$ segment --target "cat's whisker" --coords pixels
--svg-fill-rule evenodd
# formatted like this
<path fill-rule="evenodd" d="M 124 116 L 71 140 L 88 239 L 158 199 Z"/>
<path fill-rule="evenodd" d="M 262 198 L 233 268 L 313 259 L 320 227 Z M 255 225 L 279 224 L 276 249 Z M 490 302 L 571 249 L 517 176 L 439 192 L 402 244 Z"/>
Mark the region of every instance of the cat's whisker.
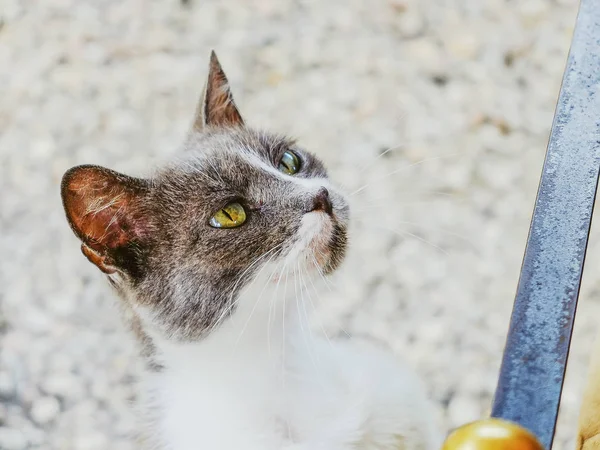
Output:
<path fill-rule="evenodd" d="M 325 276 L 314 255 L 312 255 L 316 265 L 317 270 L 330 292 L 333 292 L 333 288 L 334 289 L 338 287 L 333 283 Z M 326 256 L 320 250 L 316 250 L 318 251 L 320 256 L 324 259 L 326 259 Z"/>
<path fill-rule="evenodd" d="M 329 345 L 333 347 L 333 345 L 331 341 L 320 320 L 316 319 L 322 332 L 329 344 Z M 317 311 L 316 307 L 312 300 L 312 298 L 309 294 L 308 298 L 310 303 L 313 309 L 313 313 Z M 317 270 L 322 279 L 325 280 L 325 278 L 318 265 L 317 266 Z M 319 296 L 319 293 L 311 279 L 311 281 L 316 295 Z M 313 258 L 316 265 L 317 262 L 315 257 L 314 259 L 314 255 L 311 255 Z"/>
<path fill-rule="evenodd" d="M 306 297 L 307 297 L 310 304 L 313 305 L 313 310 L 317 310 L 314 307 L 312 300 L 312 297 L 309 290 L 308 283 L 307 285 L 305 281 L 305 291 Z M 304 302 L 303 305 L 305 317 L 307 318 L 307 323 L 309 320 L 309 314 L 307 308 L 306 302 Z M 313 284 L 312 278 L 308 272 L 309 271 L 305 268 L 304 270 L 310 283 L 314 288 L 314 282 Z M 314 341 L 314 337 L 312 333 L 312 329 L 310 328 L 311 338 L 312 336 Z M 315 291 L 318 297 L 319 293 Z"/>
<path fill-rule="evenodd" d="M 209 334 L 217 328 L 229 313 L 237 304 L 237 300 L 233 302 L 233 296 L 236 291 L 237 287 L 245 275 L 262 260 L 269 255 L 281 248 L 282 244 L 278 244 L 266 252 L 256 258 L 237 278 L 231 290 L 231 294 L 229 298 L 229 306 L 225 308 L 217 320 L 209 330 Z M 252 285 L 257 276 L 264 270 L 265 264 L 258 273 L 250 285 Z M 273 258 L 269 258 L 269 262 L 270 260 Z"/>
<path fill-rule="evenodd" d="M 311 277 L 309 277 L 309 280 L 316 295 L 318 299 L 319 298 L 321 294 L 313 282 Z M 340 330 L 349 337 L 351 336 L 343 327 L 339 326 Z M 323 273 L 319 272 L 322 278 L 327 282 L 327 280 Z M 316 311 L 316 309 L 314 305 L 311 300 L 311 305 L 313 306 L 313 310 Z M 321 323 L 319 322 L 320 326 L 324 333 L 324 330 Z"/>
<path fill-rule="evenodd" d="M 379 152 L 379 154 L 373 157 L 369 160 L 364 168 L 361 168 L 361 171 L 365 172 L 375 165 L 377 161 L 389 153 L 393 151 L 403 147 L 407 143 L 402 143 L 389 147 L 383 151 Z M 406 113 L 402 113 L 398 119 L 399 123 L 402 120 Z"/>
<path fill-rule="evenodd" d="M 312 344 L 314 345 L 316 342 L 309 319 L 309 315 L 305 299 L 306 297 L 312 306 L 314 311 L 315 309 L 311 299 L 309 290 L 304 278 L 302 274 L 302 278 L 305 289 L 304 290 L 305 294 L 302 294 L 302 306 L 304 314 L 307 324 L 309 332 L 309 336 Z M 320 375 L 316 381 L 321 385 L 323 389 L 326 389 L 323 373 L 320 365 L 317 365 L 318 356 L 316 360 L 311 351 L 311 359 L 315 368 L 315 373 Z M 312 278 L 308 272 L 308 269 L 304 266 L 303 271 L 312 284 Z M 320 328 L 324 331 L 321 323 L 319 323 Z M 307 262 L 308 258 L 305 258 L 305 262 Z"/>
<path fill-rule="evenodd" d="M 439 246 L 424 238 L 413 233 L 409 232 L 405 230 L 398 230 L 382 226 L 378 224 L 374 225 L 397 235 L 402 236 L 402 235 L 411 237 L 416 239 L 432 247 L 446 255 L 450 254 L 445 250 Z"/>
<path fill-rule="evenodd" d="M 270 358 L 272 354 L 271 343 L 271 327 L 273 311 L 274 300 L 274 296 L 273 294 L 269 300 L 269 309 L 267 323 L 267 345 L 269 358 Z"/>
<path fill-rule="evenodd" d="M 407 170 L 423 164 L 429 162 L 452 156 L 457 156 L 458 152 L 452 154 L 437 156 L 435 157 L 425 158 L 416 162 L 399 168 L 393 171 L 382 176 L 377 178 L 377 181 L 388 178 L 393 175 Z M 367 183 L 348 195 L 350 198 L 361 192 L 368 187 L 374 183 Z"/>
<path fill-rule="evenodd" d="M 299 275 L 296 275 L 293 280 L 294 284 L 294 297 L 296 301 L 296 305 L 298 305 L 299 292 L 298 287 L 300 283 L 298 276 Z M 294 273 L 298 274 L 299 262 L 297 259 L 294 265 Z M 299 324 L 301 328 L 302 330 L 302 324 L 301 320 Z M 299 309 L 298 312 L 299 314 Z"/>
<path fill-rule="evenodd" d="M 416 198 L 394 198 L 388 197 L 372 199 L 366 199 L 353 203 L 349 209 L 353 219 L 360 218 L 359 213 L 369 213 L 374 210 L 381 209 L 383 213 L 391 208 L 418 206 L 424 206 L 431 207 L 445 201 L 451 202 L 453 206 L 463 205 L 467 203 L 469 199 L 465 196 L 461 196 L 457 193 L 422 191 L 415 194 L 425 194 L 424 197 Z"/>
<path fill-rule="evenodd" d="M 283 268 L 279 272 L 279 276 L 278 274 L 276 286 L 271 297 L 269 308 L 269 317 L 267 329 L 267 335 L 268 347 L 269 355 L 271 355 L 271 349 L 270 345 L 271 339 L 271 308 L 272 304 L 276 314 L 277 310 L 276 297 L 279 292 L 279 288 L 283 273 L 286 272 L 289 259 L 287 257 L 284 261 Z"/>
<path fill-rule="evenodd" d="M 269 300 L 269 308 L 267 322 L 267 344 L 268 354 L 270 358 L 272 354 L 271 343 L 271 326 L 273 314 L 273 309 L 276 308 L 275 297 L 277 292 L 278 286 L 274 293 Z M 273 276 L 277 270 L 276 265 L 271 272 L 266 282 L 265 286 L 269 284 Z"/>
<path fill-rule="evenodd" d="M 417 222 L 406 221 L 400 220 L 394 220 L 394 224 L 400 224 L 409 225 L 438 232 L 458 239 L 469 245 L 470 248 L 474 251 L 478 250 L 477 246 L 473 242 L 473 241 L 464 235 L 454 232 L 445 228 Z M 374 225 L 372 222 L 366 219 L 360 218 L 355 219 L 370 226 Z M 393 231 L 393 229 L 389 229 L 389 231 Z M 385 229 L 388 230 L 387 226 Z"/>
<path fill-rule="evenodd" d="M 235 292 L 238 285 L 246 274 L 257 264 L 263 259 L 272 253 L 276 251 L 281 248 L 283 244 L 278 244 L 255 259 L 237 278 L 236 282 L 233 286 L 231 290 L 232 290 L 232 294 L 230 297 L 230 302 Z M 255 277 L 256 278 L 264 269 L 264 265 Z M 271 255 L 274 256 L 276 255 Z M 271 259 L 273 258 L 268 258 Z"/>
<path fill-rule="evenodd" d="M 285 332 L 286 307 L 287 299 L 287 291 L 288 279 L 289 271 L 286 271 L 286 277 L 284 289 L 282 315 L 282 356 L 281 360 L 282 378 L 282 382 L 285 387 L 285 354 L 286 346 L 287 342 Z M 295 267 L 293 273 L 295 279 Z"/>
<path fill-rule="evenodd" d="M 302 292 L 302 284 L 300 284 L 300 295 L 296 297 L 296 305 L 298 316 L 299 323 L 302 335 L 302 337 L 306 347 L 306 350 L 316 372 L 319 370 L 310 344 L 308 340 L 309 336 L 311 341 L 313 340 L 312 333 L 309 322 L 308 316 L 306 312 L 304 299 L 304 295 Z M 308 336 L 305 330 L 303 325 L 302 312 L 300 309 L 300 304 L 301 302 L 304 310 L 304 317 L 308 330 Z M 298 272 L 300 278 L 303 283 L 303 279 L 301 271 L 300 262 L 297 262 Z"/>
<path fill-rule="evenodd" d="M 265 282 L 249 315 L 241 330 L 239 335 L 235 342 L 235 343 L 232 349 L 233 351 L 237 347 L 247 327 L 251 320 L 256 309 L 261 301 L 263 297 L 264 292 L 277 268 L 274 268 L 269 276 Z M 273 259 L 275 255 L 273 255 L 267 262 L 263 268 L 266 267 L 269 262 Z M 258 278 L 255 278 L 251 284 L 252 285 Z"/>
<path fill-rule="evenodd" d="M 213 326 L 210 331 L 210 332 L 214 331 L 217 327 L 227 316 L 232 309 L 239 304 L 239 296 L 235 301 L 231 302 L 229 306 L 224 310 L 219 319 Z M 244 291 L 248 289 L 252 286 L 253 286 L 256 281 L 256 276 L 244 289 Z M 260 274 L 266 265 L 258 272 L 257 276 Z M 266 262 L 268 263 L 272 258 L 268 258 L 270 259 Z"/>
<path fill-rule="evenodd" d="M 360 213 L 366 213 L 371 214 L 375 210 L 381 210 L 380 213 L 384 213 L 387 210 L 391 208 L 403 207 L 418 206 L 429 207 L 433 207 L 435 201 L 433 198 L 428 200 L 418 200 L 406 202 L 383 203 L 379 204 L 372 204 L 357 208 L 352 208 L 351 212 L 353 220 L 360 220 L 360 217 L 356 216 Z"/>
<path fill-rule="evenodd" d="M 405 144 L 398 144 L 400 145 L 393 146 L 388 148 L 382 152 L 381 152 L 370 161 L 365 167 L 361 168 L 361 172 L 365 172 L 374 166 L 379 160 L 380 159 L 390 152 L 402 147 Z"/>
<path fill-rule="evenodd" d="M 300 297 L 303 309 L 305 322 L 307 326 L 312 341 L 312 334 L 308 316 L 305 307 L 305 301 L 304 303 L 305 296 L 305 292 L 303 292 L 303 287 L 306 292 L 306 286 L 305 282 L 302 268 L 299 261 L 298 265 L 299 269 L 299 276 L 301 281 L 300 288 Z M 301 316 L 300 307 L 298 311 L 300 318 Z M 306 271 L 306 269 L 303 270 Z"/>
<path fill-rule="evenodd" d="M 473 242 L 472 240 L 465 236 L 461 234 L 451 231 L 447 229 L 429 225 L 416 222 L 404 221 L 397 222 L 398 223 L 407 225 L 411 225 L 423 228 L 428 228 L 432 230 L 441 232 L 442 233 L 456 238 L 461 240 L 470 246 L 472 250 L 477 250 L 477 246 Z"/>
<path fill-rule="evenodd" d="M 252 317 L 256 309 L 262 298 L 262 296 L 274 272 L 274 270 L 265 283 L 262 289 L 259 294 L 257 299 L 238 337 L 235 342 L 234 348 L 238 344 Z M 258 279 L 258 277 L 264 268 L 268 266 L 268 263 L 277 255 L 273 253 L 264 265 L 259 272 L 255 277 L 251 285 Z"/>
<path fill-rule="evenodd" d="M 354 211 L 356 207 L 365 206 L 377 206 L 372 203 L 374 202 L 383 202 L 379 205 L 402 204 L 406 204 L 405 200 L 415 201 L 415 197 L 421 195 L 433 197 L 435 200 L 437 197 L 448 198 L 455 198 L 459 195 L 454 192 L 425 190 L 421 191 L 402 192 L 401 194 L 404 194 L 404 198 L 398 195 L 374 198 L 368 198 L 361 200 L 355 199 L 351 207 Z M 417 203 L 421 200 L 433 200 L 431 199 L 424 199 L 421 197 L 417 197 Z"/>

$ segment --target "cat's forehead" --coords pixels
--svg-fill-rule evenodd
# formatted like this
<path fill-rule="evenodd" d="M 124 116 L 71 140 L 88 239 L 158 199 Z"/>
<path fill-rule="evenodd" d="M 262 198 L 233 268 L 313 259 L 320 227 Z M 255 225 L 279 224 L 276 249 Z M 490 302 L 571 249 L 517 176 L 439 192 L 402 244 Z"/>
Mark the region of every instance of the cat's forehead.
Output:
<path fill-rule="evenodd" d="M 162 174 L 161 178 L 173 181 L 183 181 L 211 189 L 229 187 L 259 185 L 267 179 L 283 177 L 276 169 L 284 153 L 291 150 L 301 157 L 303 169 L 302 177 L 327 177 L 326 172 L 320 160 L 310 153 L 298 147 L 294 140 L 284 136 L 245 128 L 241 129 L 218 130 L 191 135 L 185 144 L 184 150 L 177 158 Z"/>
<path fill-rule="evenodd" d="M 290 184 L 297 184 L 293 179 L 282 175 L 277 168 L 283 154 L 290 149 L 301 156 L 303 165 L 303 178 L 326 177 L 326 173 L 320 161 L 308 152 L 299 149 L 294 140 L 279 135 L 246 129 L 224 131 L 218 130 L 190 136 L 181 155 L 158 175 L 158 184 L 170 195 L 183 195 L 187 192 L 194 197 L 200 194 L 217 198 L 240 195 L 262 194 L 266 191 L 277 192 L 281 190 L 290 191 Z"/>
<path fill-rule="evenodd" d="M 271 167 L 281 158 L 282 154 L 294 145 L 293 141 L 280 136 L 255 131 L 239 130 L 235 130 L 225 133 L 205 133 L 196 137 L 192 136 L 186 145 L 186 151 L 178 160 L 174 170 L 197 177 L 198 181 L 210 185 L 220 185 L 224 183 L 234 183 L 244 181 L 245 184 L 253 180 L 257 181 L 268 172 L 267 168 Z"/>
<path fill-rule="evenodd" d="M 295 141 L 285 136 L 244 128 L 243 129 L 223 130 L 216 130 L 212 132 L 196 133 L 191 134 L 185 144 L 185 149 L 187 154 L 204 159 L 212 159 L 217 160 L 243 157 L 246 154 L 253 154 L 261 158 L 270 159 L 295 146 Z"/>

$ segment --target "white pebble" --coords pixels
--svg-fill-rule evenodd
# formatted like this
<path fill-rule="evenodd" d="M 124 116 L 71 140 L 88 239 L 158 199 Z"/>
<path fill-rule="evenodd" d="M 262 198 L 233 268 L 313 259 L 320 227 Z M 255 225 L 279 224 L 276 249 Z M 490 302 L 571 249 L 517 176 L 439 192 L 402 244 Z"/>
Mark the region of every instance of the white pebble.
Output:
<path fill-rule="evenodd" d="M 448 407 L 448 415 L 451 423 L 454 427 L 462 425 L 481 418 L 481 408 L 476 398 L 468 397 L 460 394 L 454 396 L 451 400 Z"/>
<path fill-rule="evenodd" d="M 423 32 L 425 28 L 425 21 L 422 15 L 416 8 L 411 8 L 404 12 L 398 18 L 394 17 L 394 22 L 400 35 L 405 38 L 414 38 Z"/>
<path fill-rule="evenodd" d="M 423 38 L 408 41 L 404 47 L 407 54 L 407 58 L 411 60 L 413 64 L 417 65 L 425 71 L 429 73 L 433 73 L 437 74 L 443 71 L 444 64 L 444 56 L 436 43 Z"/>
<path fill-rule="evenodd" d="M 481 38 L 477 33 L 469 31 L 468 29 L 461 30 L 461 29 L 452 30 L 452 32 L 446 42 L 446 48 L 455 56 L 462 59 L 474 59 L 477 55 L 480 49 Z"/>
<path fill-rule="evenodd" d="M 54 420 L 60 411 L 60 404 L 56 398 L 52 397 L 41 397 L 33 402 L 30 413 L 31 417 L 36 423 L 40 425 L 44 425 Z"/>
<path fill-rule="evenodd" d="M 103 434 L 99 432 L 90 430 L 86 432 L 81 432 L 74 440 L 74 450 L 103 450 L 107 448 L 109 443 L 108 438 Z"/>
<path fill-rule="evenodd" d="M 83 394 L 83 390 L 79 379 L 70 373 L 57 373 L 48 376 L 41 384 L 42 390 L 48 394 L 72 400 L 81 398 Z"/>
<path fill-rule="evenodd" d="M 26 449 L 28 445 L 28 442 L 25 436 L 20 430 L 4 427 L 0 427 L 0 448 L 3 450 L 19 450 Z"/>
<path fill-rule="evenodd" d="M 0 398 L 6 399 L 10 399 L 15 393 L 15 385 L 14 380 L 10 373 L 6 371 L 0 371 Z"/>
<path fill-rule="evenodd" d="M 111 388 L 107 380 L 101 377 L 96 377 L 92 382 L 90 388 L 91 393 L 96 399 L 100 400 L 104 400 L 110 396 L 111 392 Z"/>
<path fill-rule="evenodd" d="M 518 9 L 524 21 L 527 25 L 532 25 L 538 22 L 544 18 L 547 13 L 548 9 L 548 3 L 542 0 L 527 0 L 525 1 L 519 2 Z"/>

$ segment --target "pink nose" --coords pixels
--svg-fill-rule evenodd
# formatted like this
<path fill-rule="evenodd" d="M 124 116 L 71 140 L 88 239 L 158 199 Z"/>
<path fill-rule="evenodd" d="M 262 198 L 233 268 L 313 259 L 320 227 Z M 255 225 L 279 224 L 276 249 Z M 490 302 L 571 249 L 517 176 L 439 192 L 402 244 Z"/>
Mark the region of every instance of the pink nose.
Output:
<path fill-rule="evenodd" d="M 317 193 L 313 200 L 313 203 L 311 211 L 322 211 L 330 215 L 332 214 L 332 206 L 331 201 L 329 197 L 329 193 L 327 189 L 323 187 Z"/>

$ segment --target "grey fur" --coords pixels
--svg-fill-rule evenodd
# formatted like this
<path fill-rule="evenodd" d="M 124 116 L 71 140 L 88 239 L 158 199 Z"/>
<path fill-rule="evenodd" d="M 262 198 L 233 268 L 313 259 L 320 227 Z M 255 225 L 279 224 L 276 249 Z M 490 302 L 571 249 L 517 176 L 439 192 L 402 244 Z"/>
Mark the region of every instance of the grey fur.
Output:
<path fill-rule="evenodd" d="M 230 314 L 237 295 L 261 268 L 261 264 L 253 264 L 261 256 L 274 249 L 275 261 L 281 261 L 296 241 L 301 218 L 314 208 L 316 192 L 299 188 L 294 178 L 328 178 L 322 162 L 288 138 L 247 128 L 242 122 L 226 85 L 211 87 L 226 91 L 226 103 L 198 108 L 204 117 L 221 117 L 211 113 L 211 107 L 236 109 L 225 113 L 226 121 L 222 123 L 207 122 L 195 127 L 184 144 L 185 151 L 182 156 L 147 179 L 135 179 L 98 167 L 82 166 L 71 169 L 63 178 L 62 195 L 69 222 L 83 243 L 82 248 L 87 257 L 105 272 L 125 302 L 134 330 L 147 354 L 151 354 L 152 343 L 143 329 L 143 322 L 134 312 L 139 305 L 151 312 L 152 324 L 173 339 L 188 341 L 202 339 L 225 313 Z M 321 268 L 326 274 L 336 269 L 344 257 L 347 241 L 348 206 L 344 198 L 336 192 L 330 192 L 333 232 L 328 244 L 329 254 Z M 214 229 L 207 223 L 213 214 L 232 200 L 241 202 L 248 211 L 247 222 L 240 227 L 229 229 Z M 283 176 L 276 172 L 282 153 L 291 149 L 301 158 L 301 170 L 293 176 Z M 215 66 L 222 72 L 217 61 L 211 61 L 211 72 Z M 217 81 L 226 82 L 224 74 Z M 234 124 L 232 117 L 240 119 Z"/>

